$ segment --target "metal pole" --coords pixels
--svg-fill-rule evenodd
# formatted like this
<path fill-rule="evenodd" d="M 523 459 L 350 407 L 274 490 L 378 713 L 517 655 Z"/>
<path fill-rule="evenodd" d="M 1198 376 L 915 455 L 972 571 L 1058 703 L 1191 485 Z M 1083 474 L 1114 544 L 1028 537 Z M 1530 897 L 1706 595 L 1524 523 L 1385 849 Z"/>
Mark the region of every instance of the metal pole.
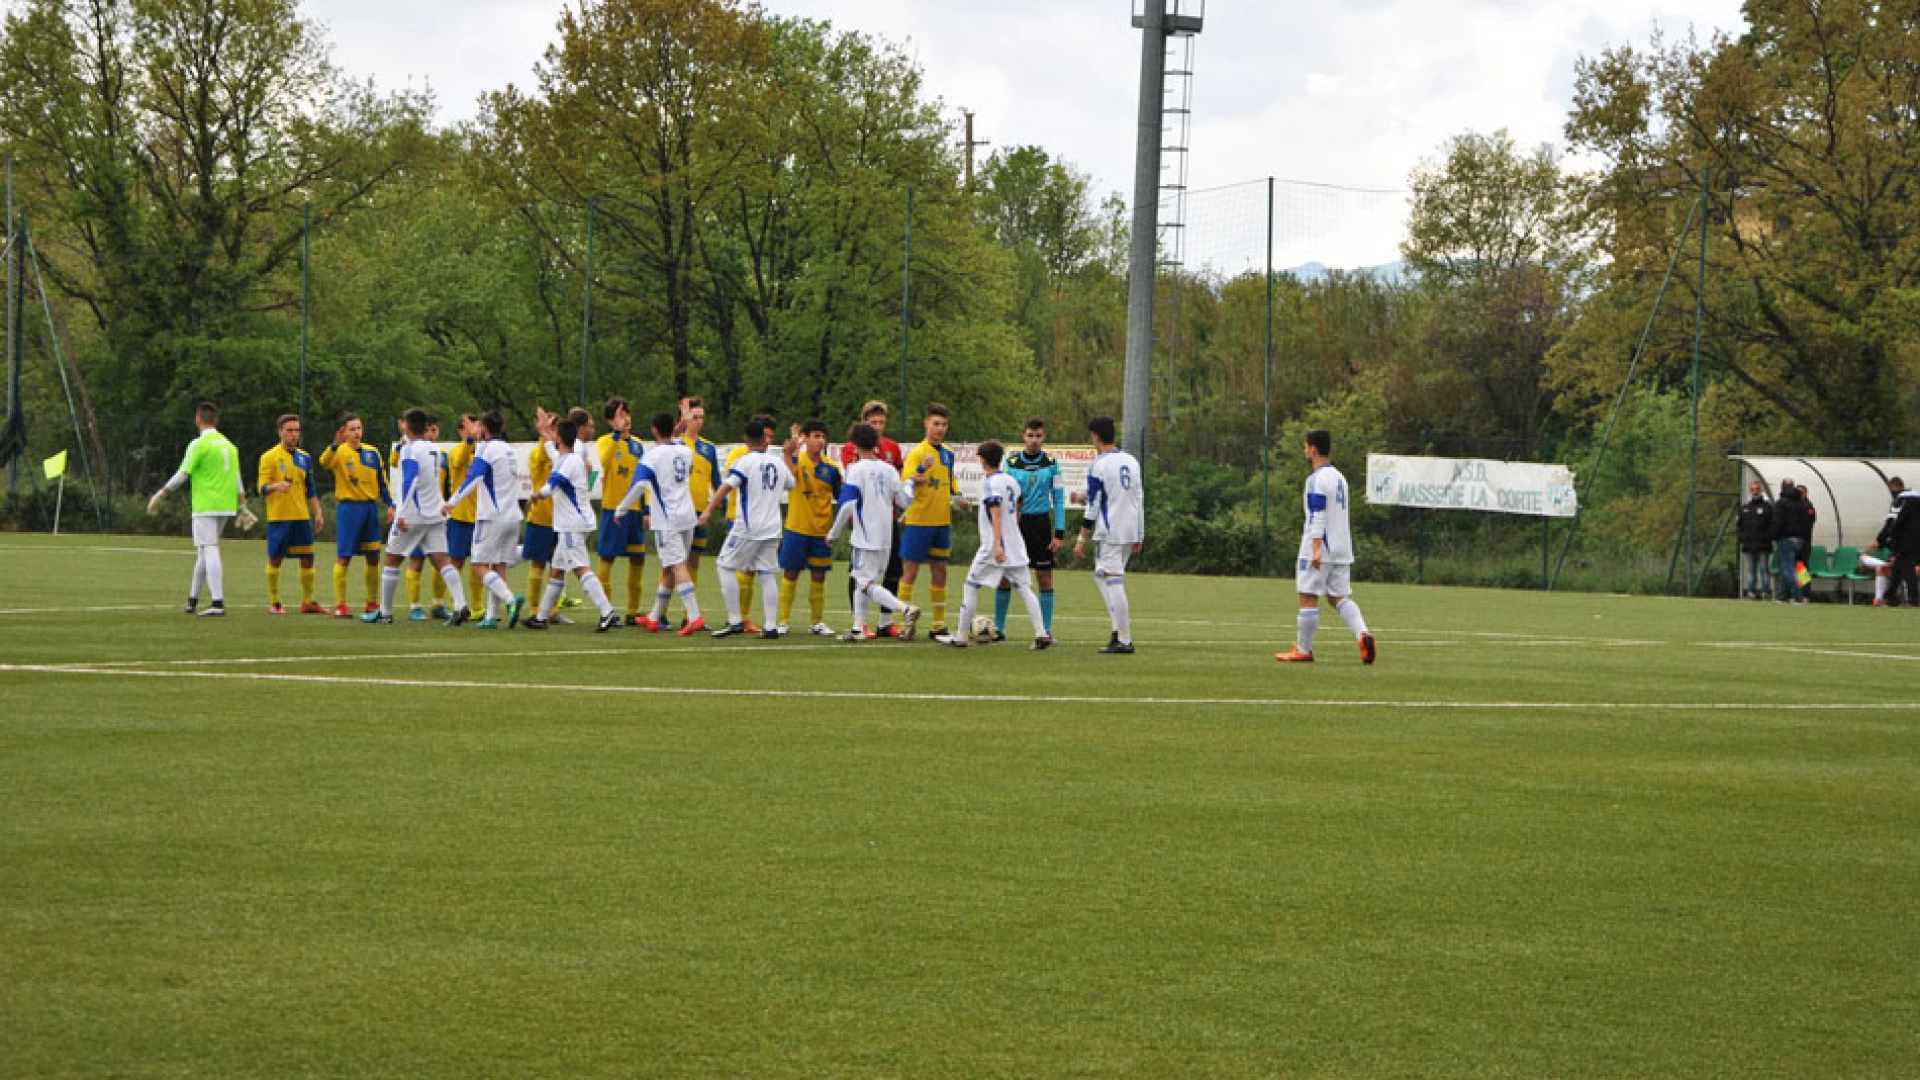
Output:
<path fill-rule="evenodd" d="M 1265 323 L 1263 389 L 1263 421 L 1261 446 L 1262 496 L 1262 538 L 1261 567 L 1263 574 L 1269 570 L 1271 545 L 1270 516 L 1271 400 L 1273 360 L 1273 256 L 1275 179 L 1269 176 L 1267 183 L 1267 214 L 1265 276 Z"/>
<path fill-rule="evenodd" d="M 915 189 L 909 184 L 906 193 L 906 213 L 903 252 L 903 279 L 899 416 L 908 416 L 908 374 L 911 334 L 910 313 L 912 241 Z"/>
<path fill-rule="evenodd" d="M 1136 22 L 1143 32 L 1136 140 L 1136 166 L 1129 267 L 1128 321 L 1123 390 L 1123 444 L 1146 468 L 1151 407 L 1151 373 L 1157 261 L 1158 191 L 1160 183 L 1166 47 L 1166 0 L 1143 0 L 1143 12 Z"/>
<path fill-rule="evenodd" d="M 1424 560 L 1426 551 L 1425 540 L 1425 528 L 1426 512 L 1416 510 L 1416 584 L 1424 584 Z M 1426 456 L 1428 448 L 1427 434 L 1424 429 L 1419 434 L 1419 452 L 1422 457 Z"/>
<path fill-rule="evenodd" d="M 21 380 L 19 311 L 20 303 L 16 287 L 20 284 L 18 271 L 19 245 L 16 240 L 13 185 L 14 157 L 10 153 L 6 161 L 5 183 L 5 232 L 7 243 L 5 278 L 6 325 L 4 342 L 0 344 L 6 353 L 7 375 L 7 416 L 11 417 L 14 410 L 20 408 Z M 18 487 L 20 458 L 16 457 L 8 466 L 8 491 L 12 494 Z"/>
<path fill-rule="evenodd" d="M 301 417 L 302 430 L 305 431 L 306 393 L 306 377 L 309 348 L 310 298 L 310 256 L 311 200 L 306 200 L 303 210 L 303 229 L 301 253 L 301 274 L 302 286 L 299 373 L 299 391 L 297 414 Z"/>
<path fill-rule="evenodd" d="M 593 321 L 592 310 L 594 231 L 596 207 L 596 197 L 589 196 L 586 206 L 586 251 L 584 289 L 580 403 L 583 407 L 588 404 L 589 368 L 591 358 Z"/>
<path fill-rule="evenodd" d="M 1551 554 L 1551 517 L 1542 515 L 1542 589 L 1547 589 L 1549 585 Z M 1552 463 L 1551 434 L 1543 431 L 1542 438 L 1542 464 Z"/>
<path fill-rule="evenodd" d="M 1691 597 L 1694 593 L 1694 543 L 1699 443 L 1699 422 L 1701 398 L 1701 357 L 1704 311 L 1704 291 L 1706 284 L 1706 250 L 1708 235 L 1707 217 L 1712 170 L 1710 166 L 1703 171 L 1699 216 L 1699 259 L 1691 379 L 1692 402 L 1690 432 L 1689 485 L 1685 522 L 1686 534 L 1686 576 L 1685 595 Z"/>

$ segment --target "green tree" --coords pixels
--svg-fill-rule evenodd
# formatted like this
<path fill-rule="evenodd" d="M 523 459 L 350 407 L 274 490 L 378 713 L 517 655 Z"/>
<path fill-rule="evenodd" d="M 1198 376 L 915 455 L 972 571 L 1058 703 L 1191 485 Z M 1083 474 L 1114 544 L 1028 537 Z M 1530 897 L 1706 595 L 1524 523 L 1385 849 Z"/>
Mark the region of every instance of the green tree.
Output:
<path fill-rule="evenodd" d="M 291 366 L 286 334 L 266 318 L 293 301 L 290 279 L 300 245 L 302 204 L 310 198 L 322 225 L 350 213 L 396 176 L 421 144 L 425 100 L 409 95 L 383 96 L 344 80 L 327 62 L 325 44 L 292 0 L 26 0 L 0 24 L 0 133 L 22 159 L 24 180 L 40 222 L 51 283 L 90 312 L 98 340 L 86 357 L 101 406 L 108 411 L 181 413 L 198 397 L 216 397 L 231 406 L 269 408 Z"/>
<path fill-rule="evenodd" d="M 1866 0 L 1750 0 L 1744 10 L 1751 29 L 1739 37 L 1613 49 L 1578 66 L 1575 106 L 1566 131 L 1574 148 L 1602 157 L 1606 168 L 1593 198 L 1612 264 L 1602 282 L 1612 308 L 1645 307 L 1676 244 L 1691 244 L 1680 228 L 1711 167 L 1707 353 L 1712 372 L 1732 383 L 1729 404 L 1755 432 L 1774 429 L 1798 445 L 1873 446 L 1920 432 L 1901 385 L 1911 385 L 1920 324 L 1919 128 L 1920 8 Z M 1558 358 L 1561 381 L 1593 399 L 1619 368 L 1620 345 L 1603 337 Z M 1661 322 L 1652 359 L 1656 375 L 1672 372 L 1687 355 L 1693 275 L 1681 274 L 1679 314 Z"/>

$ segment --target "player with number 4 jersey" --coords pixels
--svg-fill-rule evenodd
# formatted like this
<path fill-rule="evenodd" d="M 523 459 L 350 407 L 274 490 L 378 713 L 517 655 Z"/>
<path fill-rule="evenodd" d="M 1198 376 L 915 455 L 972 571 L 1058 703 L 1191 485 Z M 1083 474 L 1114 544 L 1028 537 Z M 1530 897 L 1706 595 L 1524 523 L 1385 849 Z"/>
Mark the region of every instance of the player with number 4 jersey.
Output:
<path fill-rule="evenodd" d="M 1330 464 L 1331 436 L 1326 430 L 1308 431 L 1303 451 L 1313 471 L 1305 483 L 1303 506 L 1305 520 L 1296 568 L 1296 587 L 1300 599 L 1294 648 L 1275 657 L 1284 663 L 1305 663 L 1314 661 L 1314 646 L 1320 618 L 1320 598 L 1325 596 L 1358 639 L 1363 664 L 1373 664 L 1378 648 L 1352 595 L 1351 575 L 1354 559 L 1349 520 L 1350 490 L 1345 477 Z"/>

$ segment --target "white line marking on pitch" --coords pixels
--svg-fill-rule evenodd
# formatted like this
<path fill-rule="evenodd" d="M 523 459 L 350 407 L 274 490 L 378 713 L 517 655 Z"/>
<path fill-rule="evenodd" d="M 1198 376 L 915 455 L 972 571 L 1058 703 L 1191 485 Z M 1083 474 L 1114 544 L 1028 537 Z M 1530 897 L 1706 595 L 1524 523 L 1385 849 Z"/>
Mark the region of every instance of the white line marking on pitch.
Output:
<path fill-rule="evenodd" d="M 161 605 L 125 605 L 0 609 L 0 616 L 61 614 L 167 610 L 177 605 L 163 604 Z"/>
<path fill-rule="evenodd" d="M 196 557 L 196 551 L 165 548 L 151 548 L 124 546 L 92 545 L 56 546 L 17 545 L 0 545 L 0 550 L 23 553 L 44 554 L 64 554 L 74 552 L 104 552 L 161 555 L 180 557 Z"/>
<path fill-rule="evenodd" d="M 554 694 L 589 693 L 650 694 L 669 696 L 972 703 L 977 702 L 1084 705 L 1277 707 L 1438 710 L 1561 711 L 1592 710 L 1803 712 L 1880 711 L 1920 711 L 1920 704 L 1905 702 L 1865 703 L 1780 703 L 1570 702 L 1204 698 L 1200 697 L 1121 697 L 1082 695 L 917 693 L 846 691 L 703 688 L 490 682 L 471 680 L 421 680 L 252 672 L 152 671 L 79 665 L 36 665 L 0 664 L 0 672 L 140 678 L 227 680 L 451 690 L 514 691 Z"/>
<path fill-rule="evenodd" d="M 501 657 L 548 657 L 609 655 L 648 656 L 661 651 L 632 648 L 574 648 L 563 649 L 492 651 L 391 652 L 376 654 L 293 654 L 264 657 L 199 658 L 168 660 L 85 661 L 84 666 L 91 668 L 123 668 L 157 666 L 180 666 L 259 665 L 346 662 L 408 661 L 428 659 L 477 659 Z M 726 651 L 712 655 L 767 651 L 795 652 L 804 651 L 839 651 L 834 645 L 797 643 L 790 645 L 736 645 L 719 647 Z"/>
<path fill-rule="evenodd" d="M 1900 653 L 1869 652 L 1814 648 L 1761 643 L 1709 642 L 1710 647 L 1746 651 L 1762 651 L 1850 658 L 1920 662 L 1920 656 Z"/>

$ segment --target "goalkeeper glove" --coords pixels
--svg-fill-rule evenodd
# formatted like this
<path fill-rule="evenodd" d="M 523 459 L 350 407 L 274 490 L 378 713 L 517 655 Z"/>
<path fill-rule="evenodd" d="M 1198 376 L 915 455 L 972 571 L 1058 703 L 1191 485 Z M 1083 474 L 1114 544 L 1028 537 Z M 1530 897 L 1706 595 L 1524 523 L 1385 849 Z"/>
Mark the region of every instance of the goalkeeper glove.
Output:
<path fill-rule="evenodd" d="M 150 499 L 147 505 L 147 511 L 150 516 L 157 515 L 161 501 L 166 497 L 167 492 L 164 488 L 155 493 Z"/>
<path fill-rule="evenodd" d="M 242 504 L 237 511 L 235 522 L 242 531 L 250 531 L 258 522 L 258 518 L 247 505 Z"/>

